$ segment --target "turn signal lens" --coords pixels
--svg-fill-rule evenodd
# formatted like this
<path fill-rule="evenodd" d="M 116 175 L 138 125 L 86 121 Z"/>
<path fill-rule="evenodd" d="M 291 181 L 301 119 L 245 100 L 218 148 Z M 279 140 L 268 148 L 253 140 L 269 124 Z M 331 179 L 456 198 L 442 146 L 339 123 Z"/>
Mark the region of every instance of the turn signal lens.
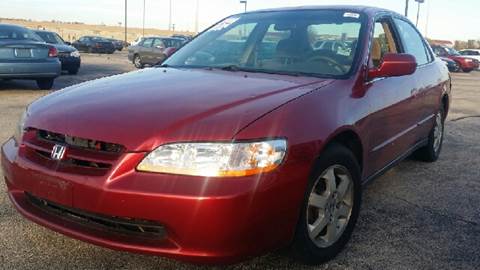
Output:
<path fill-rule="evenodd" d="M 278 167 L 285 157 L 287 145 L 286 140 L 280 139 L 252 142 L 218 143 L 183 143 L 169 144 L 161 146 L 147 155 L 144 159 L 137 167 L 137 171 L 199 176 L 210 177 L 236 177 L 252 175 L 271 171 Z"/>

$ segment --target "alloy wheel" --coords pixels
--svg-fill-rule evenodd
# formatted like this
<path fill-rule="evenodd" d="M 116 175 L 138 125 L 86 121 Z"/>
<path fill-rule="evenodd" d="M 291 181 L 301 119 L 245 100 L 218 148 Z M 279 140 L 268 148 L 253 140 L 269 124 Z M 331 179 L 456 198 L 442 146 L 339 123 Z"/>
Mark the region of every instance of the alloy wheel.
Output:
<path fill-rule="evenodd" d="M 323 248 L 331 246 L 341 237 L 349 222 L 352 213 L 354 198 L 354 190 L 352 178 L 346 167 L 339 165 L 333 165 L 324 171 L 316 181 L 309 196 L 306 215 L 309 237 L 318 247 Z"/>
<path fill-rule="evenodd" d="M 436 116 L 435 122 L 434 133 L 434 139 L 433 148 L 435 153 L 438 153 L 439 150 L 442 142 L 443 136 L 443 123 L 442 114 L 440 113 L 439 112 Z"/>

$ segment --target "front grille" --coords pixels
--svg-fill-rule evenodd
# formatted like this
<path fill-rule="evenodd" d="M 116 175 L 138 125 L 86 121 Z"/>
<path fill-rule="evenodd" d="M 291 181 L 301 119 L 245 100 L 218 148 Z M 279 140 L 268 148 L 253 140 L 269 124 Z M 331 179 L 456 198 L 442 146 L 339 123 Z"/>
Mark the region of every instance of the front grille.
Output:
<path fill-rule="evenodd" d="M 100 141 L 81 138 L 42 130 L 30 129 L 24 134 L 24 145 L 26 146 L 25 157 L 35 163 L 43 166 L 49 169 L 70 173 L 94 176 L 98 176 L 105 175 L 123 154 L 125 149 L 122 145 Z M 55 145 L 62 145 L 66 146 L 65 157 L 61 160 L 55 160 L 51 158 L 51 154 L 52 150 Z"/>
<path fill-rule="evenodd" d="M 47 131 L 43 130 L 37 130 L 37 138 L 48 141 L 53 143 L 60 144 L 65 144 L 76 147 L 81 148 L 87 149 L 95 151 L 99 151 L 115 153 L 119 153 L 123 151 L 123 146 L 117 144 L 87 139 L 76 137 L 66 135 Z"/>
<path fill-rule="evenodd" d="M 122 234 L 144 237 L 149 239 L 153 238 L 157 239 L 161 239 L 165 238 L 165 227 L 156 222 L 136 219 L 124 218 L 109 216 L 95 214 L 59 205 L 37 197 L 29 193 L 25 193 L 26 196 L 29 202 L 41 210 L 55 216 L 88 226 L 92 226 L 97 229 L 101 229 Z"/>

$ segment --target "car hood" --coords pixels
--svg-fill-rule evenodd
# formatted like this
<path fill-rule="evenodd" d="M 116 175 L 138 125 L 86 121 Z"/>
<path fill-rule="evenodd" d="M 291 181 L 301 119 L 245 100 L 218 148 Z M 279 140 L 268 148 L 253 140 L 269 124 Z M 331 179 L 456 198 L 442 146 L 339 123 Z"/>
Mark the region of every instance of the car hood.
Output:
<path fill-rule="evenodd" d="M 130 151 L 149 151 L 164 143 L 179 141 L 221 141 L 230 140 L 243 128 L 262 116 L 291 100 L 328 84 L 333 80 L 276 75 L 196 69 L 152 68 L 80 84 L 51 94 L 40 99 L 30 105 L 26 126 L 82 138 L 122 144 Z"/>
<path fill-rule="evenodd" d="M 65 53 L 69 53 L 77 50 L 73 47 L 65 44 L 49 44 L 55 47 L 58 51 L 58 52 Z"/>

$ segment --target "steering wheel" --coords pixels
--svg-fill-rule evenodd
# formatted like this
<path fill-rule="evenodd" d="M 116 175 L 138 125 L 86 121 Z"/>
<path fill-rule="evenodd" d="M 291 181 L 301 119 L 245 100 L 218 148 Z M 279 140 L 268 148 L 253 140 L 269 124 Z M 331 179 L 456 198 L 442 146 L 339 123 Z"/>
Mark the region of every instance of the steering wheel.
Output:
<path fill-rule="evenodd" d="M 324 62 L 328 65 L 331 66 L 341 73 L 344 74 L 345 74 L 348 72 L 343 66 L 333 59 L 329 57 L 325 56 L 324 56 L 315 55 L 307 59 L 307 62 Z"/>

